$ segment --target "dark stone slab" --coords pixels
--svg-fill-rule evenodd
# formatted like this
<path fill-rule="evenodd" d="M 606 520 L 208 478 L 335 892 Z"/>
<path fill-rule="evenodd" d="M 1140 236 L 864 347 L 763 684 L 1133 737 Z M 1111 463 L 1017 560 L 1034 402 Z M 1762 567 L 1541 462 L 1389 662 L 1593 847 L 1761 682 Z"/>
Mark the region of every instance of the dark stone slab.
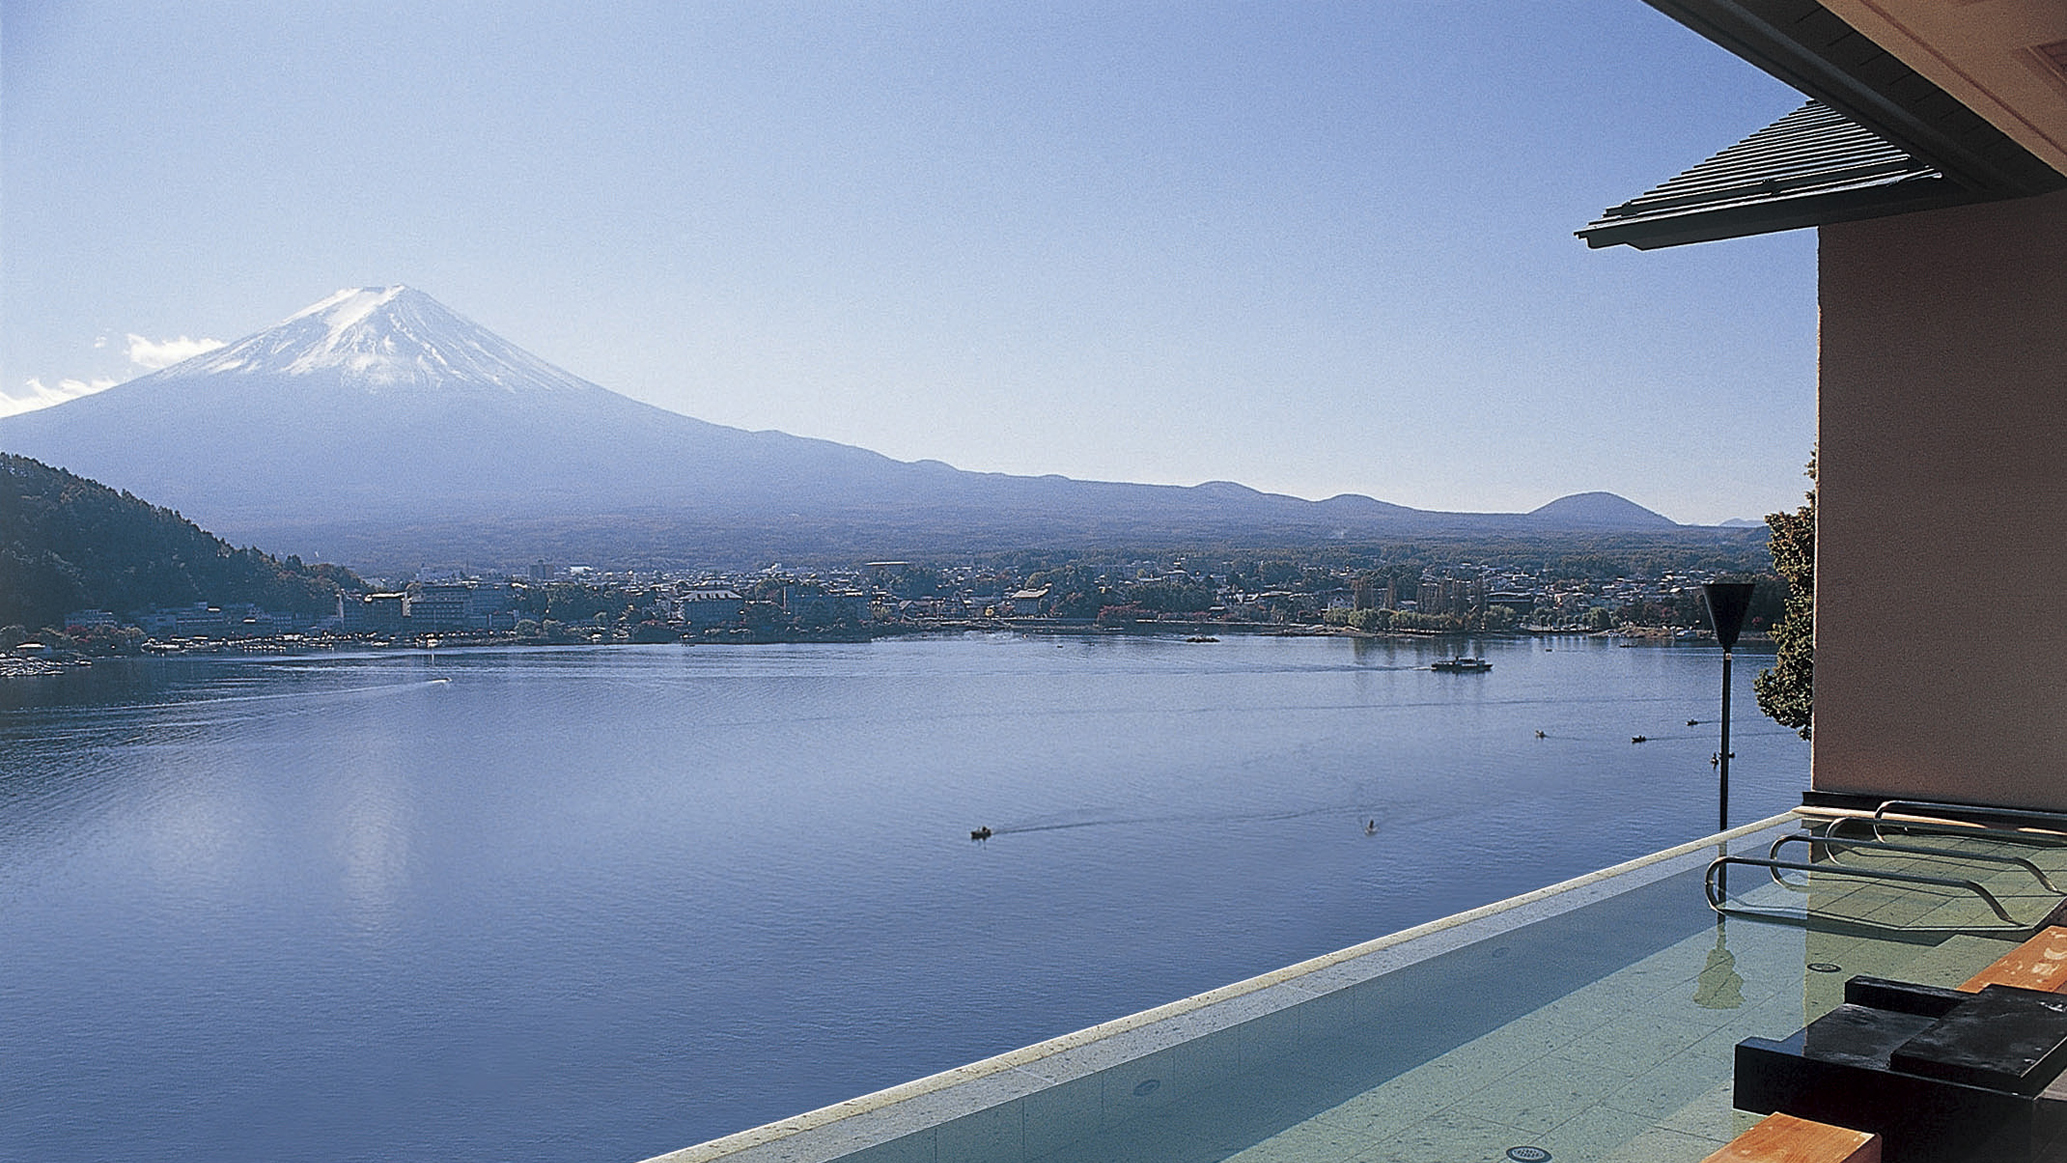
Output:
<path fill-rule="evenodd" d="M 1752 1037 L 1736 1044 L 1736 1085 L 1730 1103 L 1743 1111 L 1785 1111 L 1797 1117 L 1880 1134 L 1882 1163 L 2031 1163 L 2039 1133 L 2035 1099 L 1847 1062 L 1830 1062 L 1800 1055 L 1800 1034 L 1778 1042 Z"/>
<path fill-rule="evenodd" d="M 1778 1112 L 1881 1134 L 1885 1163 L 2028 1163 L 2051 1159 L 2067 1128 L 2067 1077 L 2056 1080 L 2067 1063 L 2067 996 L 1993 985 L 1977 994 L 1857 976 L 1846 983 L 1846 1002 L 1784 1040 L 1748 1039 L 1737 1046 L 1734 1105 L 1743 1111 Z"/>
<path fill-rule="evenodd" d="M 2067 996 L 1993 984 L 1959 1004 L 1893 1049 L 1886 1062 L 1892 1070 L 2018 1094 L 2037 1095 L 2067 1066 Z"/>
<path fill-rule="evenodd" d="M 1883 1137 L 1883 1163 L 2032 1163 L 2035 1142 L 2041 1140 L 2038 1100 L 1978 1087 L 1910 1075 L 1853 1062 L 1827 1061 L 1803 1055 L 1800 1033 L 1784 1040 L 1746 1039 L 1736 1049 L 1733 1107 L 1759 1113 L 1780 1112 L 1878 1134 Z"/>
<path fill-rule="evenodd" d="M 1844 991 L 1844 1002 L 1900 1013 L 1939 1017 L 1971 999 L 1974 994 L 1951 988 L 1923 985 L 1860 975 L 1846 980 Z"/>
<path fill-rule="evenodd" d="M 1793 1037 L 1801 1039 L 1801 1054 L 1818 1061 L 1849 1064 L 1875 1069 L 1887 1069 L 1894 1052 L 1930 1029 L 1940 1018 L 1872 1008 L 1868 1006 L 1847 1003 L 1840 1005 Z"/>

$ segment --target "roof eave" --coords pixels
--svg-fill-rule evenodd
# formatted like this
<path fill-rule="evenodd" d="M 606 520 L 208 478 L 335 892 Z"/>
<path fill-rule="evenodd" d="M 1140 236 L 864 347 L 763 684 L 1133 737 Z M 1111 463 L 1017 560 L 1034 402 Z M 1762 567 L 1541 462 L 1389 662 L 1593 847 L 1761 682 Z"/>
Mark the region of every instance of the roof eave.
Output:
<path fill-rule="evenodd" d="M 1644 0 L 1654 8 L 1794 88 L 1821 101 L 1908 152 L 1928 160 L 1948 176 L 1996 198 L 2029 196 L 2067 187 L 2067 178 L 1946 92 L 1813 0 Z"/>
<path fill-rule="evenodd" d="M 1695 207 L 1689 210 L 1600 220 L 1576 232 L 1592 249 L 1624 244 L 1642 250 L 1744 237 L 1992 200 L 1989 196 L 1940 178 L 1862 188 L 1811 193 L 1780 201 L 1755 199 L 1732 205 Z"/>
<path fill-rule="evenodd" d="M 2067 177 L 1814 0 L 1646 0 L 1651 6 L 1811 97 L 1809 104 L 1641 196 L 1605 211 L 1601 218 L 1576 232 L 1592 248 L 1623 244 L 1646 249 L 1781 231 L 1959 205 L 2040 195 L 2067 187 Z"/>

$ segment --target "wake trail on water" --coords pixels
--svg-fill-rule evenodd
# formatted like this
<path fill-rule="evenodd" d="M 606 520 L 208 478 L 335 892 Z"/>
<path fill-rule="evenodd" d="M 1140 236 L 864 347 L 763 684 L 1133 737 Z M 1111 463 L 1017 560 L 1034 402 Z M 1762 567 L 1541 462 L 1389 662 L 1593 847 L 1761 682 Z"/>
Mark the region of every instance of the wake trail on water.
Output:
<path fill-rule="evenodd" d="M 399 693 L 449 683 L 451 678 L 440 677 L 355 687 L 260 694 L 225 694 L 193 699 L 168 701 L 149 705 L 163 708 L 238 705 L 280 704 L 315 701 L 326 698 L 343 700 L 357 697 Z"/>
<path fill-rule="evenodd" d="M 1278 822 L 1332 814 L 1351 815 L 1363 811 L 1361 818 L 1369 818 L 1374 814 L 1351 805 L 1330 805 L 1321 807 L 1263 812 L 1204 813 L 1180 813 L 1119 817 L 1047 823 L 1035 823 L 991 828 L 991 835 L 1025 834 L 1075 829 L 1185 823 L 1247 823 Z"/>
<path fill-rule="evenodd" d="M 452 682 L 448 677 L 333 690 L 292 692 L 277 694 L 226 695 L 148 703 L 106 709 L 81 720 L 78 726 L 43 732 L 43 737 L 55 741 L 95 739 L 113 730 L 127 730 L 146 725 L 155 730 L 223 726 L 262 721 L 270 716 L 300 714 L 315 710 L 311 703 L 338 702 L 418 691 Z M 153 719 L 141 724 L 138 718 L 156 714 L 185 712 L 183 717 Z M 245 710 L 249 713 L 222 713 Z"/>

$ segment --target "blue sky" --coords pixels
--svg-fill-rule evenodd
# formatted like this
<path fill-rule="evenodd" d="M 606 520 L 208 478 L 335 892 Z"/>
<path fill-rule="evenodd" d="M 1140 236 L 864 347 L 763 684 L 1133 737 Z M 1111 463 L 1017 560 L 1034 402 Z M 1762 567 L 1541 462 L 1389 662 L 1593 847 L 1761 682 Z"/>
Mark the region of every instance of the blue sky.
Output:
<path fill-rule="evenodd" d="M 1752 516 L 1799 503 L 1814 417 L 1814 235 L 1804 232 L 1654 252 L 1587 250 L 1573 228 L 1798 105 L 1797 95 L 1633 0 L 1216 4 L 538 4 L 0 3 L 0 391 L 12 400 L 136 376 L 205 340 L 236 340 L 346 286 L 406 283 L 570 371 L 627 395 L 718 423 L 783 430 L 976 469 L 1188 484 L 1219 478 L 1313 498 L 1351 491 L 1425 508 L 1515 511 L 1576 491 L 1610 489 L 1685 522 Z"/>

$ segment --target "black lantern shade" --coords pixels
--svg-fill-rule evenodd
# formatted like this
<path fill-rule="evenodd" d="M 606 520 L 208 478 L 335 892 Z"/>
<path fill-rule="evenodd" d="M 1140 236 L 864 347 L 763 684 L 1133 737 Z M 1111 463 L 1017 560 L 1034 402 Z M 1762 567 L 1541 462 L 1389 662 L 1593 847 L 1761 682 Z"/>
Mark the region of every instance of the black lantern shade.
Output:
<path fill-rule="evenodd" d="M 1725 651 L 1732 650 L 1740 635 L 1755 586 L 1748 582 L 1711 582 L 1703 584 L 1705 602 L 1717 640 Z"/>

